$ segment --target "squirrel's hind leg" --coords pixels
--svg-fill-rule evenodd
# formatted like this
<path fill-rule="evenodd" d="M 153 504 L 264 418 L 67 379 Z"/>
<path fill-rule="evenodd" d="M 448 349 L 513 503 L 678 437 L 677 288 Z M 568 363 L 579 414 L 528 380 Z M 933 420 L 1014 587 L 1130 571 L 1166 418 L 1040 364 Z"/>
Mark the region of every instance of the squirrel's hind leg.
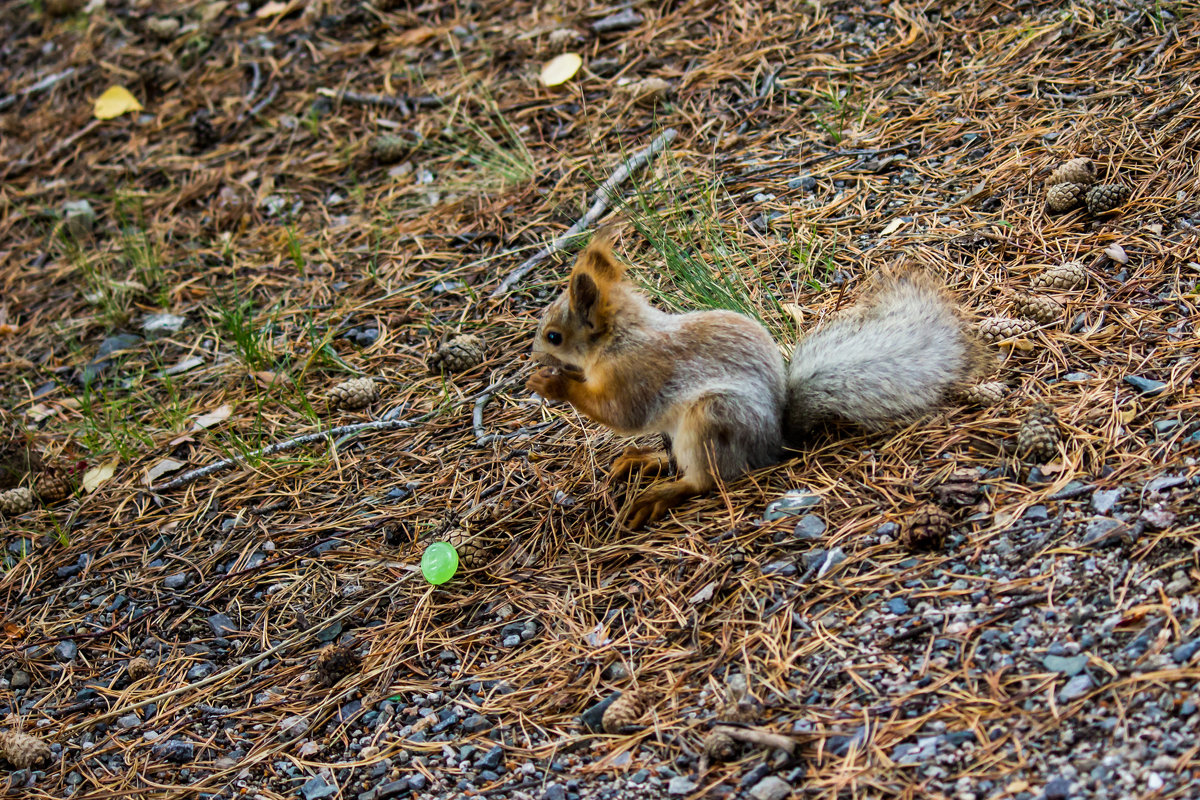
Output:
<path fill-rule="evenodd" d="M 714 392 L 701 397 L 689 407 L 676 429 L 672 447 L 679 473 L 676 480 L 657 483 L 645 490 L 631 504 L 628 513 L 628 526 L 635 529 L 662 516 L 688 498 L 708 492 L 716 485 L 716 475 L 728 479 L 742 475 L 756 459 L 755 447 L 768 448 L 772 439 L 778 443 L 778 423 L 774 423 L 769 431 L 756 430 L 754 424 L 742 425 L 743 406 L 735 399 Z"/>
<path fill-rule="evenodd" d="M 610 480 L 621 480 L 626 479 L 633 473 L 640 470 L 643 474 L 648 476 L 659 475 L 669 470 L 670 456 L 666 451 L 660 449 L 632 446 L 628 446 L 622 455 L 615 459 L 610 470 Z"/>

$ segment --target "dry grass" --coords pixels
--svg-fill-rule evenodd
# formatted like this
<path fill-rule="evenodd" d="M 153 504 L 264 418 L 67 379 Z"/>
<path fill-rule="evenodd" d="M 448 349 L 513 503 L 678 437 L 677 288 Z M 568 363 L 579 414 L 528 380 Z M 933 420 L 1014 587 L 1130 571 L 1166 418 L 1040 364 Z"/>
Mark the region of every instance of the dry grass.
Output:
<path fill-rule="evenodd" d="M 1194 4 L 1164 5 L 1172 14 L 1088 2 L 1016 13 L 1003 4 L 959 3 L 926 12 L 911 6 L 639 5 L 646 21 L 628 32 L 594 36 L 585 4 L 543 10 L 521 3 L 387 9 L 332 1 L 326 25 L 293 14 L 258 21 L 226 9 L 220 21 L 162 45 L 141 33 L 143 12 L 124 8 L 47 22 L 32 4 L 12 4 L 0 25 L 0 84 L 13 92 L 73 65 L 76 75 L 0 111 L 0 324 L 0 399 L 50 456 L 116 464 L 115 477 L 95 493 L 7 520 L 0 666 L 34 675 L 19 715 L 27 729 L 68 744 L 65 757 L 28 797 L 61 797 L 69 772 L 80 775 L 76 797 L 150 796 L 215 790 L 244 779 L 266 798 L 292 796 L 274 773 L 280 759 L 309 768 L 358 764 L 335 712 L 350 697 L 371 703 L 496 681 L 470 706 L 505 728 L 511 761 L 547 758 L 578 742 L 577 714 L 613 688 L 649 689 L 656 700 L 651 728 L 592 750 L 596 772 L 645 743 L 664 757 L 698 752 L 724 674 L 745 671 L 778 733 L 804 718 L 805 795 L 923 797 L 922 780 L 887 757 L 933 718 L 982 742 L 955 774 L 1004 781 L 1024 768 L 991 732 L 1050 682 L 1050 675 L 996 674 L 930 660 L 927 636 L 864 646 L 846 633 L 863 611 L 916 580 L 942 600 L 982 590 L 1000 615 L 1005 596 L 1054 598 L 1047 575 L 1000 583 L 970 575 L 971 590 L 950 592 L 946 564 L 974 560 L 1026 510 L 1081 478 L 1136 485 L 1170 465 L 1194 473 L 1197 267 L 1200 17 Z M 714 261 L 748 271 L 754 304 L 798 304 L 809 325 L 852 297 L 868 274 L 904 259 L 938 272 L 975 315 L 1004 313 L 1006 298 L 1046 265 L 1081 259 L 1090 271 L 1087 288 L 1063 294 L 1069 318 L 1000 353 L 996 375 L 1016 388 L 1011 402 L 989 410 L 957 408 L 888 435 L 827 437 L 789 461 L 683 506 L 668 520 L 636 536 L 613 527 L 627 490 L 606 486 L 604 470 L 625 443 L 562 408 L 539 407 L 522 390 L 533 320 L 563 272 L 548 262 L 499 302 L 485 299 L 511 268 L 578 217 L 597 182 L 669 123 L 681 136 L 641 186 L 651 210 L 629 211 Z M 992 467 L 989 513 L 962 528 L 968 542 L 918 559 L 870 536 L 884 521 L 900 521 L 958 466 Z M 168 456 L 193 466 L 390 410 L 415 426 L 287 452 L 159 494 L 146 490 L 143 473 Z M 797 485 L 821 494 L 826 546 L 849 555 L 837 572 L 807 583 L 763 575 L 757 567 L 805 548 L 788 538 L 794 520 L 760 523 L 766 503 Z M 1108 218 L 1045 215 L 1041 180 L 1059 161 L 1088 154 L 1106 175 L 1133 187 L 1131 202 Z M 1002 451 L 1031 397 L 1054 406 L 1068 433 L 1060 469 L 1045 483 L 1028 485 Z M 115 378 L 84 393 L 72 380 L 104 338 L 161 309 L 188 317 L 186 329 L 120 356 Z M 559 27 L 580 29 L 585 63 L 615 57 L 618 72 L 551 93 L 533 79 Z M 440 589 L 413 572 L 424 543 L 457 527 L 488 541 L 487 558 Z M 366 654 L 360 671 L 327 692 L 308 682 L 320 630 L 337 620 Z M 196 743 L 188 779 L 151 757 L 151 742 L 98 725 L 141 705 L 146 727 Z M 478 369 L 451 377 L 427 374 L 423 363 L 440 341 L 459 329 L 484 335 L 490 356 Z M 315 398 L 356 373 L 382 378 L 385 398 L 366 412 L 324 415 Z M 1176 569 L 1200 533 L 1194 515 L 1130 550 L 1130 558 Z M 90 99 L 115 81 L 135 89 L 147 113 L 95 124 Z M 623 247 L 640 277 L 675 292 L 661 254 L 627 226 Z M 100 216 L 96 232 L 68 241 L 52 217 L 63 201 L 88 197 Z M 395 176 L 368 155 L 368 140 L 393 130 L 421 142 Z M 205 618 L 222 611 L 239 627 L 221 657 L 192 655 L 185 646 L 212 638 Z M 649 109 L 619 92 L 623 78 L 668 79 L 669 100 Z M 869 676 L 897 668 L 929 678 L 915 697 L 886 696 Z M 279 719 L 305 715 L 320 749 L 305 756 L 276 735 Z M 408 110 L 323 99 L 321 87 L 409 97 Z M 123 682 L 125 662 L 155 641 L 164 656 L 152 676 Z M 505 618 L 538 620 L 539 636 L 513 649 L 498 646 Z M 1112 692 L 1200 677 L 1192 668 L 1122 677 Z M 375 759 L 399 750 L 440 754 L 441 742 L 409 743 L 387 734 Z M 483 392 L 486 433 L 532 432 L 479 445 L 471 417 Z M 1163 394 L 1143 398 L 1121 381 L 1129 373 L 1168 382 Z M 209 111 L 220 141 L 197 149 L 191 119 Z M 192 430 L 191 419 L 228 403 L 233 415 L 210 429 Z M 361 350 L 337 334 L 364 324 L 381 335 Z M 835 755 L 827 739 L 865 726 L 870 735 Z M 215 676 L 189 686 L 186 671 L 201 660 L 218 661 Z M 81 650 L 73 664 L 56 663 L 52 646 L 69 637 Z M 203 365 L 165 380 L 157 371 L 193 356 Z M 1031 720 L 1040 730 L 1075 712 L 1061 707 Z M 298 211 L 285 219 L 263 205 L 273 194 Z M 1101 254 L 1115 242 L 1131 257 L 1123 268 Z M 714 764 L 699 788 L 737 777 Z M 76 578 L 55 575 L 86 553 L 91 559 Z M 165 590 L 164 577 L 188 571 L 187 588 Z M 629 668 L 628 682 L 604 678 L 613 663 Z M 186 22 L 198 21 L 202 5 L 179 5 Z M 1177 638 L 1195 636 L 1193 620 L 1178 620 Z M 1152 424 L 1169 418 L 1183 423 L 1163 435 Z"/>

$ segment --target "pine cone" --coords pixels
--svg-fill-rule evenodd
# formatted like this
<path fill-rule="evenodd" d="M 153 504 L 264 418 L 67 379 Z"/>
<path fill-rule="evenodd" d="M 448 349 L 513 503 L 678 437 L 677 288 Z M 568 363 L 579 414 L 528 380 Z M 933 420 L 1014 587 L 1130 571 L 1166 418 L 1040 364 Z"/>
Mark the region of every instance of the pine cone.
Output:
<path fill-rule="evenodd" d="M 68 498 L 74 494 L 76 487 L 75 470 L 58 467 L 52 467 L 38 473 L 34 482 L 33 490 L 38 499 L 47 504 L 55 503 Z"/>
<path fill-rule="evenodd" d="M 126 672 L 130 680 L 135 681 L 154 673 L 154 666 L 148 659 L 139 656 L 129 660 L 126 665 Z"/>
<path fill-rule="evenodd" d="M 1064 162 L 1052 171 L 1046 182 L 1049 186 L 1065 183 L 1088 185 L 1095 183 L 1097 176 L 1096 166 L 1089 157 L 1077 157 Z"/>
<path fill-rule="evenodd" d="M 477 566 L 486 549 L 483 543 L 478 535 L 472 535 L 460 528 L 454 528 L 446 534 L 445 540 L 453 546 L 459 558 L 460 567 L 467 568 Z"/>
<path fill-rule="evenodd" d="M 44 741 L 17 730 L 11 729 L 0 732 L 0 758 L 8 762 L 17 769 L 31 769 L 48 764 L 52 757 L 52 752 L 49 746 Z"/>
<path fill-rule="evenodd" d="M 960 393 L 961 399 L 967 403 L 984 407 L 997 405 L 1002 402 L 1009 389 L 1006 383 L 996 381 L 977 384 L 966 388 Z"/>
<path fill-rule="evenodd" d="M 1132 193 L 1128 187 L 1121 184 L 1099 184 L 1088 189 L 1085 196 L 1085 200 L 1088 211 L 1093 215 L 1100 215 L 1113 210 L 1126 202 Z"/>
<path fill-rule="evenodd" d="M 1021 457 L 1041 463 L 1049 461 L 1057 455 L 1057 445 L 1062 439 L 1058 420 L 1053 409 L 1045 403 L 1039 403 L 1030 410 L 1019 428 L 1016 451 Z"/>
<path fill-rule="evenodd" d="M 1001 317 L 989 317 L 979 321 L 978 330 L 981 337 L 985 342 L 992 343 L 1025 335 L 1034 329 L 1037 325 L 1032 320 Z"/>
<path fill-rule="evenodd" d="M 729 761 L 735 759 L 739 749 L 736 741 L 725 732 L 718 730 L 712 730 L 705 738 L 703 742 L 704 755 L 713 761 Z"/>
<path fill-rule="evenodd" d="M 602 728 L 607 733 L 621 733 L 636 724 L 646 710 L 646 703 L 640 694 L 631 690 L 622 693 L 604 712 L 602 718 Z"/>
<path fill-rule="evenodd" d="M 328 394 L 328 401 L 331 408 L 360 409 L 375 401 L 379 396 L 378 389 L 373 379 L 368 377 L 349 380 L 334 387 Z"/>
<path fill-rule="evenodd" d="M 1018 316 L 1032 320 L 1040 324 L 1047 324 L 1058 320 L 1062 315 L 1062 307 L 1053 297 L 1024 293 L 1020 293 L 1014 299 L 1014 310 Z"/>
<path fill-rule="evenodd" d="M 927 504 L 914 511 L 905 527 L 901 537 L 901 543 L 910 550 L 938 550 L 944 546 L 945 539 L 951 530 L 952 522 L 948 512 L 934 504 Z"/>
<path fill-rule="evenodd" d="M 319 683 L 325 686 L 333 686 L 345 676 L 350 674 L 358 668 L 361 662 L 361 657 L 350 648 L 330 643 L 319 652 L 316 661 L 316 676 Z"/>
<path fill-rule="evenodd" d="M 205 151 L 217 144 L 220 138 L 219 133 L 213 125 L 207 111 L 201 110 L 192 115 L 191 128 L 194 149 L 198 151 Z"/>
<path fill-rule="evenodd" d="M 434 373 L 443 370 L 450 372 L 459 372 L 469 370 L 477 366 L 484 360 L 486 345 L 481 337 L 471 334 L 462 334 L 452 338 L 440 346 L 436 352 L 428 359 L 429 372 Z"/>
<path fill-rule="evenodd" d="M 397 135 L 381 135 L 372 139 L 370 143 L 370 152 L 374 158 L 383 163 L 393 163 L 399 161 L 409 154 L 417 146 L 413 141 Z"/>
<path fill-rule="evenodd" d="M 1048 210 L 1052 213 L 1064 213 L 1073 209 L 1082 204 L 1084 197 L 1087 192 L 1087 186 L 1083 184 L 1071 183 L 1060 183 L 1048 187 L 1046 201 Z"/>
<path fill-rule="evenodd" d="M 36 505 L 33 490 L 27 487 L 17 487 L 0 493 L 0 514 L 7 516 L 16 516 L 32 509 Z"/>
<path fill-rule="evenodd" d="M 1087 273 L 1082 264 L 1078 262 L 1067 262 L 1051 267 L 1033 277 L 1032 284 L 1033 288 L 1048 288 L 1056 290 L 1068 290 L 1077 288 L 1087 284 Z"/>

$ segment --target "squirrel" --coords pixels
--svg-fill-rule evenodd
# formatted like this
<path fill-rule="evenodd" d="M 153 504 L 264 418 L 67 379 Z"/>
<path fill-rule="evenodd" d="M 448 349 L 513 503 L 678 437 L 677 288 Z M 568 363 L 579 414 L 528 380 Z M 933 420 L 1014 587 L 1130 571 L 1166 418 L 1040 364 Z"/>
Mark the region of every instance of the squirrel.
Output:
<path fill-rule="evenodd" d="M 625 276 L 625 267 L 613 255 L 609 233 L 599 233 L 577 258 L 564 292 L 543 311 L 532 350 L 539 367 L 526 382 L 527 389 L 549 401 L 565 401 L 590 419 L 625 435 L 660 433 L 670 451 L 629 446 L 612 464 L 611 479 L 626 479 L 639 468 L 646 475 L 668 472 L 672 454 L 677 468 L 676 479 L 653 484 L 634 499 L 627 513 L 627 526 L 637 530 L 690 497 L 710 491 L 717 482 L 781 461 L 786 446 L 796 446 L 817 424 L 847 422 L 874 429 L 921 416 L 976 378 L 988 361 L 982 344 L 973 336 L 938 282 L 918 271 L 895 272 L 884 275 L 862 301 L 805 336 L 796 347 L 786 369 L 777 343 L 759 322 L 733 311 L 709 310 L 678 314 L 656 309 Z"/>

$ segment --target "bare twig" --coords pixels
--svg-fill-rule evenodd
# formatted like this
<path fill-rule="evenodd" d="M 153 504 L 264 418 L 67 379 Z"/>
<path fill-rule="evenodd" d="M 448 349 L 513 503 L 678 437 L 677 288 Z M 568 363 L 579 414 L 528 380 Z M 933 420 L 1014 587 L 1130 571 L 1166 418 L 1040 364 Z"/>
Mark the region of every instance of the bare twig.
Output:
<path fill-rule="evenodd" d="M 403 429 L 415 427 L 419 422 L 390 419 L 384 419 L 340 426 L 328 430 L 299 436 L 269 445 L 247 456 L 231 457 L 188 472 L 164 484 L 151 488 L 151 491 L 158 492 L 171 490 L 219 472 L 245 463 L 248 458 L 258 458 L 272 455 L 325 439 L 330 439 L 367 431 L 383 431 Z"/>
<path fill-rule="evenodd" d="M 794 751 L 797 743 L 792 738 L 755 728 L 746 728 L 721 725 L 713 728 L 713 732 L 720 732 L 736 740 L 772 749 L 781 749 L 791 755 Z"/>
<path fill-rule="evenodd" d="M 70 77 L 76 72 L 76 68 L 69 68 L 64 71 L 47 76 L 28 87 L 10 95 L 0 98 L 0 110 L 6 109 L 17 102 L 19 98 L 51 88 L 60 82 Z"/>
<path fill-rule="evenodd" d="M 544 260 L 565 246 L 574 238 L 592 226 L 605 214 L 616 197 L 615 189 L 622 184 L 638 169 L 645 165 L 666 148 L 678 136 L 675 128 L 667 128 L 649 146 L 625 160 L 597 190 L 593 195 L 591 207 L 577 222 L 524 262 L 505 278 L 490 297 L 494 299 L 506 293 L 529 272 Z"/>
<path fill-rule="evenodd" d="M 411 116 L 413 106 L 422 107 L 430 107 L 439 106 L 444 103 L 440 98 L 432 96 L 419 97 L 399 96 L 355 92 L 350 90 L 338 91 L 326 88 L 319 88 L 318 94 L 343 102 L 347 102 L 365 105 L 380 105 L 395 109 L 405 116 Z"/>

